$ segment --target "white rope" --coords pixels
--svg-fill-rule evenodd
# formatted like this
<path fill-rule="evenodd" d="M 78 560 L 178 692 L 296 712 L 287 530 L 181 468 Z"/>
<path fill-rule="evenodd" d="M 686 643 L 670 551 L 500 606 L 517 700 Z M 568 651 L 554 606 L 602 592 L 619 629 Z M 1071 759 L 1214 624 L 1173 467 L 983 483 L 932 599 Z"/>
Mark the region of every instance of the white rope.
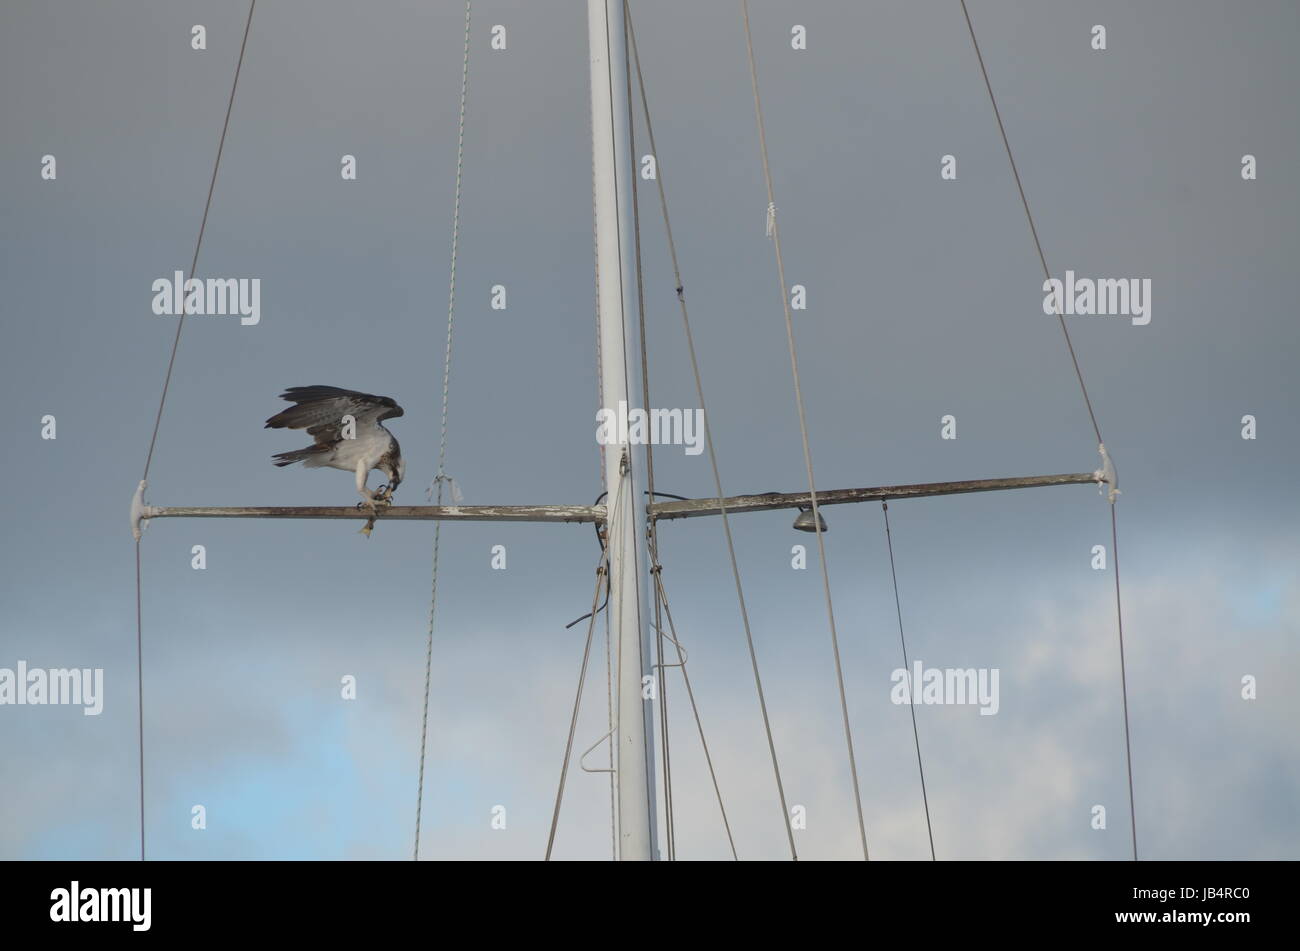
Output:
<path fill-rule="evenodd" d="M 441 424 L 437 471 L 435 479 L 437 504 L 442 505 L 444 485 L 451 482 L 453 498 L 459 503 L 460 490 L 445 472 L 451 361 L 454 320 L 456 269 L 458 250 L 460 204 L 462 188 L 464 140 L 470 41 L 471 0 L 467 0 L 465 7 L 465 26 L 461 91 L 460 98 L 449 290 L 449 301 L 442 391 Z M 418 861 L 427 739 L 428 716 L 431 679 L 431 663 L 437 592 L 441 521 L 435 522 L 432 564 L 432 587 L 428 626 L 416 817 L 413 858 Z"/>
<path fill-rule="evenodd" d="M 824 593 L 830 628 L 855 804 L 864 859 L 869 858 L 863 813 L 837 633 L 833 610 L 821 518 L 819 512 L 803 398 L 801 391 L 789 298 L 787 294 L 775 207 L 774 191 L 769 162 L 753 47 L 747 0 L 742 0 L 742 6 L 749 64 L 759 136 L 761 157 L 768 198 L 768 233 L 773 243 L 793 376 L 793 380 L 812 510 L 822 571 Z"/>

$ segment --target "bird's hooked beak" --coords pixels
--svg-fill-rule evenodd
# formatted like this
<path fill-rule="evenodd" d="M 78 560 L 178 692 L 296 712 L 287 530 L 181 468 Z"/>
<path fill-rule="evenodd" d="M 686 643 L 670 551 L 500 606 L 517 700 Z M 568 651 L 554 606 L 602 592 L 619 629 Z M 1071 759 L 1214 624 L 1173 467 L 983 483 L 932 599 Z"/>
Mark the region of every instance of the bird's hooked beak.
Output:
<path fill-rule="evenodd" d="M 385 473 L 389 479 L 387 496 L 391 497 L 393 493 L 403 480 L 405 472 L 405 459 L 399 459 L 397 467 L 395 469 L 391 467 L 385 469 Z"/>

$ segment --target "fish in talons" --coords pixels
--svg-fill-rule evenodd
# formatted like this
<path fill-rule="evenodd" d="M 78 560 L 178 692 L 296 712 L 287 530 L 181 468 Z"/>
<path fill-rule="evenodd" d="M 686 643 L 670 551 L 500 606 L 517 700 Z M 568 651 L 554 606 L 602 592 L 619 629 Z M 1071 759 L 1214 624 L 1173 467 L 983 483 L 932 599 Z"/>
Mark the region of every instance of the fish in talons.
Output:
<path fill-rule="evenodd" d="M 368 501 L 356 503 L 358 510 L 369 512 L 369 517 L 366 523 L 358 532 L 369 538 L 372 532 L 377 519 L 384 510 L 392 505 L 392 488 L 388 485 L 380 485 Z"/>

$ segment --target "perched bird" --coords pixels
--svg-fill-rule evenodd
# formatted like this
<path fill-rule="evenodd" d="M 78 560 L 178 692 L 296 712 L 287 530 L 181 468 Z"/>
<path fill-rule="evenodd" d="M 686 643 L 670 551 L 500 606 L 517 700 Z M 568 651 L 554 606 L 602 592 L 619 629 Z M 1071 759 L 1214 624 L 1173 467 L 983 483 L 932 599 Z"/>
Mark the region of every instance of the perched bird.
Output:
<path fill-rule="evenodd" d="M 303 429 L 316 440 L 312 446 L 274 455 L 275 465 L 281 467 L 302 461 L 306 467 L 331 467 L 355 473 L 356 487 L 373 517 L 380 504 L 389 504 L 394 491 L 404 478 L 405 467 L 398 442 L 381 422 L 404 415 L 404 410 L 392 399 L 329 386 L 290 387 L 279 397 L 295 404 L 267 420 L 264 428 Z M 368 473 L 377 468 L 389 481 L 372 492 L 367 485 Z"/>

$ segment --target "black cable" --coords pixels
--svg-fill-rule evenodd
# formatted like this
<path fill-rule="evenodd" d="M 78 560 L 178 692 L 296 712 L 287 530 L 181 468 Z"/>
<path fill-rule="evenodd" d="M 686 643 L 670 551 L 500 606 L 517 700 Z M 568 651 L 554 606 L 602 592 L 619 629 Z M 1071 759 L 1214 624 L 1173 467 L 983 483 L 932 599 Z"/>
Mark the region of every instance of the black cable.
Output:
<path fill-rule="evenodd" d="M 669 493 L 655 491 L 653 495 L 684 501 L 690 501 L 685 497 Z M 600 531 L 600 522 L 594 523 L 597 539 L 603 552 L 605 546 L 605 541 Z M 607 607 L 609 594 L 609 580 L 607 577 L 605 600 L 595 612 L 597 615 Z M 589 618 L 592 614 L 585 614 L 565 626 L 566 630 Z M 593 505 L 599 505 L 607 495 L 607 490 L 598 496 Z M 649 490 L 645 490 L 643 494 L 650 495 Z"/>
<path fill-rule="evenodd" d="M 1045 277 L 1050 280 L 1051 274 L 1012 151 L 965 0 L 960 0 L 961 7 L 1002 140 Z M 1138 860 L 1130 733 L 1118 567 L 1115 567 L 1115 596 L 1119 643 L 1127 771 L 1132 831 L 1133 861 Z M 1081 390 L 1089 417 L 1099 444 L 1104 441 L 1063 315 L 1058 308 L 1057 316 Z M 1112 543 L 1112 558 L 1118 566 L 1116 515 L 1113 495 L 1111 501 Z"/>
<path fill-rule="evenodd" d="M 249 8 L 213 168 L 189 273 L 190 279 L 195 276 L 201 248 L 223 153 L 255 8 L 256 0 L 250 0 Z M 139 752 L 140 819 L 140 860 L 145 861 L 145 806 L 143 720 L 142 577 L 140 539 L 137 535 L 136 544 L 137 656 L 138 676 L 138 730 Z M 141 479 L 141 488 L 147 482 L 175 364 L 186 313 L 184 307 L 178 319 Z"/>
<path fill-rule="evenodd" d="M 890 562 L 891 574 L 905 672 L 910 678 L 910 661 L 905 640 L 892 540 L 887 503 L 882 499 L 882 509 Z M 911 715 L 926 822 L 932 861 L 936 859 L 929 806 L 923 768 L 917 721 L 915 712 L 917 684 L 912 684 L 909 693 L 909 708 Z"/>

